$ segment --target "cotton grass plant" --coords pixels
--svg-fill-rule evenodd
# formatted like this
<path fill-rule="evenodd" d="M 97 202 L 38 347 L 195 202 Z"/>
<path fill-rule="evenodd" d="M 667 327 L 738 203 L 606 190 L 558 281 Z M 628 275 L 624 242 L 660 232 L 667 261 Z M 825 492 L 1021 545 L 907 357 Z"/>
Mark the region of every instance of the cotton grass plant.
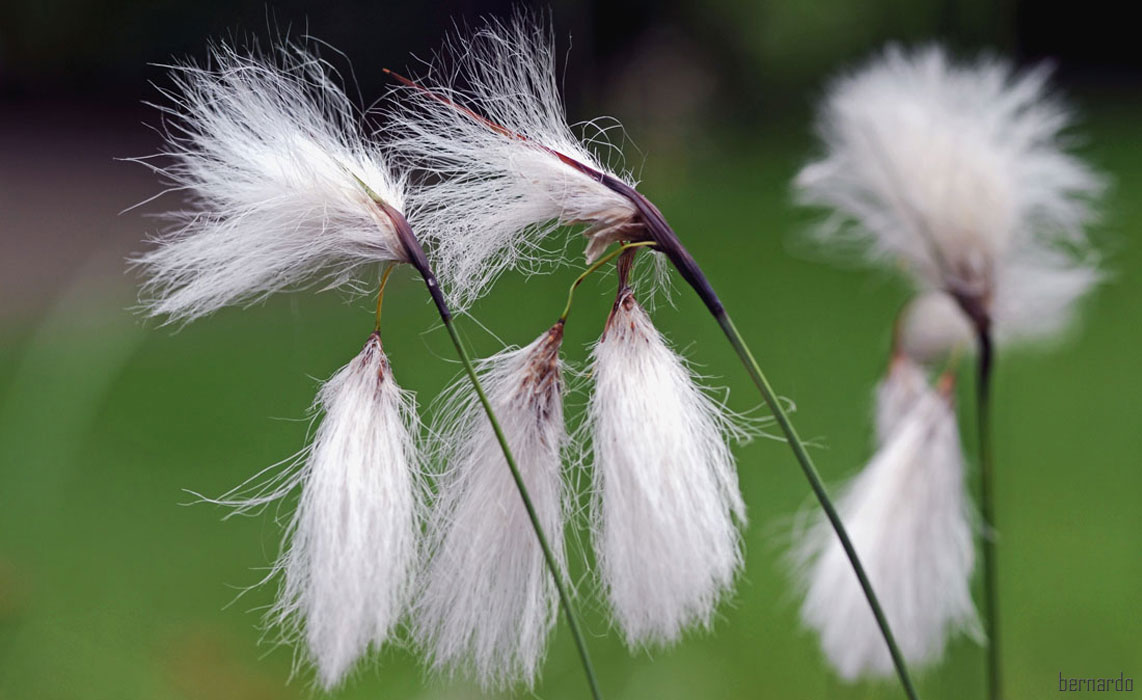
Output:
<path fill-rule="evenodd" d="M 164 92 L 171 104 L 162 107 L 167 126 L 166 165 L 151 166 L 177 190 L 185 192 L 191 208 L 171 215 L 171 225 L 136 262 L 145 272 L 144 301 L 150 314 L 188 321 L 230 304 L 253 301 L 324 278 L 327 288 L 350 285 L 361 268 L 408 263 L 421 274 L 489 419 L 561 594 L 565 590 L 512 454 L 456 331 L 433 271 L 404 214 L 405 180 L 393 173 L 381 144 L 364 135 L 357 111 L 334 80 L 331 68 L 304 46 L 285 43 L 270 55 L 215 46 L 208 65 L 172 65 L 173 89 Z M 387 266 L 378 293 L 376 325 L 359 357 L 326 384 L 317 403 L 326 413 L 312 444 L 299 459 L 298 473 L 272 476 L 266 485 L 218 499 L 242 509 L 259 506 L 301 488 L 299 507 L 288 534 L 290 542 L 274 570 L 283 579 L 270 621 L 303 638 L 322 687 L 334 688 L 368 649 L 382 646 L 407 613 L 420 540 L 423 493 L 412 396 L 397 387 L 380 342 L 381 295 L 390 270 Z M 563 601 L 573 622 L 570 600 Z"/>
<path fill-rule="evenodd" d="M 1085 235 L 1103 179 L 1067 149 L 1070 112 L 1047 92 L 1048 70 L 1042 66 L 1022 73 L 995 57 L 957 64 L 939 46 L 908 50 L 895 46 L 834 82 L 823 102 L 818 123 L 823 153 L 800 171 L 795 183 L 800 201 L 832 211 L 817 233 L 828 246 L 858 251 L 869 263 L 898 265 L 908 274 L 920 294 L 897 322 L 895 360 L 878 396 L 877 455 L 849 486 L 841 504 L 855 531 L 866 518 L 871 529 L 893 524 L 911 532 L 861 533 L 857 549 L 872 565 L 878 589 L 893 592 L 888 612 L 908 660 L 919 665 L 937 661 L 947 637 L 957 630 L 974 631 L 974 617 L 964 593 L 973 562 L 959 480 L 959 443 L 952 414 L 932 412 L 926 438 L 918 439 L 896 425 L 901 397 L 900 361 L 915 364 L 953 362 L 948 357 L 975 351 L 977 367 L 977 424 L 983 540 L 984 624 L 988 654 L 989 697 L 1002 697 L 992 453 L 990 443 L 990 388 L 996 344 L 1047 339 L 1070 325 L 1079 300 L 1100 280 L 1099 259 Z M 842 630 L 822 613 L 822 591 L 838 593 L 849 585 L 830 562 L 829 547 L 818 531 L 802 544 L 804 558 L 817 560 L 807 575 L 808 594 L 802 616 L 821 633 L 825 653 L 844 678 L 884 672 L 884 659 L 857 650 L 869 648 L 867 622 Z M 910 370 L 906 394 L 931 395 L 926 375 Z M 847 615 L 862 616 L 852 601 L 836 604 Z M 917 519 L 911 509 L 931 502 L 929 517 Z M 947 500 L 937 504 L 923 493 L 944 493 Z M 913 538 L 913 547 L 902 546 L 901 538 Z M 927 558 L 915 555 L 926 542 Z"/>
<path fill-rule="evenodd" d="M 895 662 L 896 669 L 910 698 L 916 695 L 873 590 L 810 457 L 778 399 L 710 283 L 656 206 L 638 191 L 630 175 L 606 167 L 570 132 L 557 86 L 551 36 L 529 16 L 519 14 L 509 22 L 489 21 L 476 31 L 453 39 L 418 80 L 395 76 L 405 87 L 392 102 L 391 118 L 396 150 L 411 164 L 439 181 L 416 191 L 416 208 L 423 211 L 424 231 L 443 267 L 448 268 L 453 296 L 465 306 L 507 268 L 538 269 L 546 259 L 542 242 L 566 224 L 580 225 L 587 240 L 585 259 L 593 261 L 610 242 L 645 243 L 652 254 L 663 256 L 700 297 L 730 341 L 762 395 L 842 543 Z M 650 635 L 670 640 L 676 634 L 669 625 Z M 633 627 L 626 632 L 629 640 L 643 636 Z"/>
<path fill-rule="evenodd" d="M 354 107 L 330 78 L 328 67 L 302 46 L 284 45 L 273 55 L 244 54 L 224 45 L 215 47 L 207 66 L 188 64 L 171 67 L 174 89 L 165 93 L 171 105 L 161 107 L 167 127 L 166 165 L 155 169 L 177 189 L 187 193 L 191 209 L 171 214 L 172 224 L 149 251 L 135 259 L 147 275 L 144 296 L 149 312 L 173 320 L 191 320 L 227 305 L 252 301 L 323 277 L 331 287 L 347 284 L 361 265 L 410 263 L 413 253 L 402 239 L 404 184 L 356 127 Z M 335 687 L 369 647 L 385 644 L 402 615 L 412 588 L 424 494 L 414 397 L 396 385 L 392 368 L 382 348 L 378 324 L 359 355 L 323 386 L 314 407 L 324 415 L 311 445 L 295 460 L 296 472 L 275 476 L 244 498 L 242 490 L 219 499 L 246 510 L 301 489 L 297 511 L 288 530 L 288 544 L 273 571 L 280 575 L 279 596 L 268 620 L 304 641 L 322 687 Z"/>
<path fill-rule="evenodd" d="M 844 678 L 896 673 L 909 697 L 916 698 L 906 666 L 936 664 L 952 635 L 979 631 L 971 598 L 973 511 L 967 493 L 950 369 L 974 341 L 979 351 L 983 474 L 990 474 L 986 412 L 992 341 L 1041 337 L 1064 325 L 1073 302 L 1099 278 L 1081 232 L 1099 179 L 1057 145 L 1066 114 L 1043 97 L 1044 73 L 1016 75 L 998 61 L 955 67 L 939 51 L 893 52 L 835 85 L 821 122 L 826 152 L 797 178 L 804 201 L 834 209 L 824 239 L 858 243 L 871 261 L 903 260 L 923 295 L 901 315 L 888 372 L 878 393 L 876 453 L 834 506 L 788 415 L 698 263 L 630 174 L 609 164 L 569 127 L 558 87 L 551 35 L 535 17 L 522 14 L 456 34 L 420 77 L 399 77 L 374 131 L 341 89 L 335 72 L 306 46 L 285 43 L 269 54 L 216 46 L 207 65 L 177 64 L 165 94 L 166 150 L 152 165 L 187 202 L 137 262 L 147 277 L 142 296 L 149 313 L 179 323 L 280 292 L 316 286 L 378 293 L 375 324 L 360 353 L 324 385 L 314 406 L 321 418 L 311 444 L 285 467 L 216 500 L 246 510 L 301 492 L 275 573 L 281 589 L 269 621 L 302 641 L 323 688 L 336 687 L 368 652 L 409 639 L 439 672 L 471 674 L 485 689 L 534 687 L 562 605 L 594 697 L 601 697 L 573 600 L 564 528 L 574 524 L 573 454 L 586 454 L 595 580 L 620 634 L 632 650 L 670 646 L 692 629 L 709 628 L 742 567 L 743 503 L 730 444 L 750 432 L 676 352 L 637 299 L 652 292 L 631 273 L 637 259 L 672 266 L 700 298 L 736 350 L 823 509 L 797 551 L 807 596 L 802 619 L 820 632 L 826 656 Z M 412 393 L 399 387 L 381 342 L 382 295 L 390 273 L 407 263 L 421 275 L 464 369 L 425 431 Z M 557 237 L 572 228 L 584 236 L 586 266 L 551 328 L 474 364 L 460 341 L 450 307 L 467 311 L 508 270 L 545 271 L 572 264 Z M 579 283 L 613 263 L 618 281 L 616 299 L 590 354 L 585 428 L 567 435 L 562 337 Z M 994 556 L 987 544 L 985 627 L 995 649 Z M 983 520 L 993 523 L 989 490 L 984 489 Z"/>

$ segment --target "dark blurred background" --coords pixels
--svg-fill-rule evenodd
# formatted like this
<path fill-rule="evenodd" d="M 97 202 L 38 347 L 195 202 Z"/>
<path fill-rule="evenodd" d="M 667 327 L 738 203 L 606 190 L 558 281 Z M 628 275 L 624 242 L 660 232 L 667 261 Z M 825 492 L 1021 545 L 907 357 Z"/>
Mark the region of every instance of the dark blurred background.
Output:
<path fill-rule="evenodd" d="M 157 225 L 152 215 L 178 204 L 170 195 L 120 214 L 161 191 L 150 171 L 119 159 L 157 151 L 152 81 L 165 82 L 160 63 L 203 56 L 209 39 L 310 33 L 346 54 L 332 62 L 354 76 L 366 104 L 386 94 L 383 67 L 402 69 L 429 55 L 452 25 L 512 11 L 509 2 L 297 2 L 0 0 L 0 700 L 309 698 L 308 670 L 290 680 L 291 652 L 259 644 L 258 615 L 273 590 L 238 591 L 257 582 L 276 552 L 282 528 L 274 513 L 222 523 L 217 508 L 189 506 L 183 488 L 217 495 L 302 446 L 313 388 L 355 352 L 371 325 L 370 301 L 329 294 L 284 294 L 250 310 L 226 310 L 176 332 L 131 313 L 137 281 L 123 261 Z M 1001 356 L 997 390 L 1001 584 L 1011 699 L 1051 697 L 1063 675 L 1142 675 L 1141 436 L 1138 427 L 1141 253 L 1134 244 L 1142 222 L 1141 53 L 1129 13 L 1115 0 L 1069 3 L 969 0 L 604 0 L 548 6 L 563 63 L 570 121 L 610 114 L 625 125 L 627 161 L 704 266 L 782 393 L 797 402 L 800 431 L 822 445 L 816 456 L 829 483 L 837 483 L 868 458 L 870 391 L 885 362 L 891 321 L 909 290 L 891 275 L 829 264 L 798 235 L 814 217 L 790 206 L 788 181 L 812 151 L 810 113 L 828 77 L 891 41 L 941 41 L 967 56 L 986 49 L 1027 64 L 1048 59 L 1057 65 L 1057 85 L 1080 115 L 1075 144 L 1114 184 L 1094 236 L 1107 255 L 1110 280 L 1086 306 L 1085 323 L 1059 348 Z M 710 633 L 695 633 L 671 651 L 632 655 L 621 647 L 586 576 L 579 585 L 603 685 L 609 698 L 897 698 L 894 683 L 842 686 L 824 667 L 812 637 L 800 630 L 782 555 L 790 515 L 808 505 L 806 488 L 784 445 L 764 439 L 737 450 L 748 507 L 747 570 Z M 403 384 L 418 391 L 425 413 L 456 367 L 415 279 L 405 275 L 386 294 L 387 347 Z M 474 315 L 507 343 L 527 343 L 557 315 L 574 270 L 528 280 L 509 275 Z M 731 353 L 690 295 L 678 293 L 675 307 L 660 305 L 655 321 L 718 383 L 730 385 L 732 407 L 748 410 L 756 399 Z M 348 698 L 466 698 L 480 695 L 464 682 L 426 678 L 414 655 L 390 648 L 337 696 Z M 980 647 L 960 639 L 942 666 L 922 677 L 923 697 L 961 700 L 983 696 Z M 566 343 L 568 361 L 581 364 L 610 303 L 610 280 L 581 291 Z M 585 690 L 566 629 L 559 628 L 535 698 L 579 698 Z M 499 347 L 492 335 L 466 320 L 469 341 L 483 354 Z M 573 416 L 583 396 L 568 398 Z"/>
<path fill-rule="evenodd" d="M 620 0 L 616 2 L 556 2 L 535 6 L 550 11 L 559 38 L 575 37 L 567 75 L 571 98 L 598 102 L 616 89 L 615 83 L 652 65 L 703 75 L 704 93 L 673 92 L 675 102 L 711 101 L 710 110 L 736 118 L 756 117 L 775 108 L 802 110 L 801 94 L 840 64 L 862 56 L 886 40 L 939 40 L 961 49 L 992 48 L 1025 61 L 1056 59 L 1066 82 L 1123 88 L 1136 87 L 1142 62 L 1120 2 L 1093 0 L 1082 5 L 1012 0 L 942 0 L 931 2 L 892 0 L 796 2 L 792 0 L 695 2 L 691 0 Z M 249 33 L 265 36 L 269 28 L 310 33 L 346 53 L 367 83 L 380 65 L 404 65 L 409 55 L 429 55 L 443 29 L 488 14 L 506 15 L 520 3 L 452 1 L 417 3 L 343 1 L 326 3 L 205 0 L 197 3 L 51 0 L 37 3 L 5 3 L 0 18 L 0 93 L 8 103 L 32 99 L 90 100 L 105 105 L 138 101 L 142 84 L 160 74 L 151 64 L 174 57 L 202 55 L 204 38 Z M 659 80 L 657 89 L 664 93 L 673 81 Z"/>

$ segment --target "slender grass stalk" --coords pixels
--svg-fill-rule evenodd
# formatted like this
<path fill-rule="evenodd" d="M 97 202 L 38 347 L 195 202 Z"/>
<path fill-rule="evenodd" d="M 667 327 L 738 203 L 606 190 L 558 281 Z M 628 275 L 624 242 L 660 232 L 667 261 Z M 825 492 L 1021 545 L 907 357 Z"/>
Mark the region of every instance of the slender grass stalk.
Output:
<path fill-rule="evenodd" d="M 917 694 L 911 680 L 905 663 L 886 618 L 857 553 L 804 445 L 757 362 L 727 313 L 723 310 L 717 320 L 777 421 L 798 461 L 805 476 L 838 537 L 857 577 L 886 643 L 905 693 L 910 700 L 917 700 Z"/>
<path fill-rule="evenodd" d="M 569 290 L 567 303 L 557 322 L 565 323 L 571 309 L 575 291 L 587 277 L 615 258 L 628 250 L 656 245 L 654 241 L 642 241 L 633 243 L 625 243 L 613 251 L 603 256 L 583 271 L 572 284 Z"/>
<path fill-rule="evenodd" d="M 386 264 L 380 280 L 375 313 L 375 326 L 374 331 L 379 331 L 381 326 L 382 308 L 384 293 L 387 283 L 395 267 L 395 263 Z"/>
<path fill-rule="evenodd" d="M 577 615 L 568 590 L 537 514 L 525 483 L 501 426 L 487 396 L 469 355 L 456 329 L 453 317 L 422 247 L 404 216 L 370 191 L 377 205 L 393 223 L 398 235 L 408 254 L 410 263 L 422 276 L 441 319 L 448 332 L 465 372 L 469 379 L 490 422 L 541 548 L 547 566 L 554 580 L 560 601 L 573 636 L 593 699 L 602 700 L 602 696 Z"/>
<path fill-rule="evenodd" d="M 978 334 L 979 348 L 977 387 L 977 438 L 979 451 L 981 512 L 984 524 L 983 551 L 984 621 L 987 640 L 987 662 L 988 696 L 990 700 L 999 700 L 1002 696 L 1002 667 L 1000 650 L 998 584 L 996 552 L 996 535 L 993 478 L 993 457 L 991 441 L 991 421 L 990 417 L 991 385 L 994 366 L 994 347 L 989 329 L 981 329 Z"/>

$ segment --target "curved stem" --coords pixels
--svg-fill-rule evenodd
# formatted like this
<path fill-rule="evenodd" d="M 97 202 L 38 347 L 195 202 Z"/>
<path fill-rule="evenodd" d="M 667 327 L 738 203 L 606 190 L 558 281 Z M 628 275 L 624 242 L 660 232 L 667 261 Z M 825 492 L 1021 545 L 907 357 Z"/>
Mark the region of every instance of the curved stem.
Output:
<path fill-rule="evenodd" d="M 627 250 L 643 247 L 654 246 L 655 241 L 642 241 L 633 243 L 627 243 L 597 260 L 580 274 L 572 284 L 569 290 L 567 302 L 565 308 L 559 318 L 558 322 L 565 322 L 570 312 L 575 291 L 588 276 Z"/>
<path fill-rule="evenodd" d="M 983 329 L 978 332 L 979 346 L 977 389 L 977 436 L 979 453 L 981 514 L 984 522 L 983 552 L 984 620 L 987 643 L 988 698 L 998 700 L 1002 695 L 1002 669 L 1000 652 L 998 587 L 996 553 L 996 536 L 993 479 L 993 458 L 991 444 L 990 407 L 991 381 L 994 363 L 994 348 L 989 330 Z"/>
<path fill-rule="evenodd" d="M 914 700 L 918 697 L 909 675 L 903 658 L 881 606 L 850 538 L 835 508 L 803 443 L 754 357 L 730 318 L 724 310 L 716 319 L 759 390 L 785 436 L 802 470 L 836 534 L 852 566 L 886 643 L 901 683 L 908 698 Z"/>
<path fill-rule="evenodd" d="M 382 305 L 384 296 L 384 292 L 388 281 L 395 266 L 393 263 L 387 263 L 385 267 L 380 280 L 375 313 L 375 326 L 374 331 L 379 331 L 381 325 Z"/>

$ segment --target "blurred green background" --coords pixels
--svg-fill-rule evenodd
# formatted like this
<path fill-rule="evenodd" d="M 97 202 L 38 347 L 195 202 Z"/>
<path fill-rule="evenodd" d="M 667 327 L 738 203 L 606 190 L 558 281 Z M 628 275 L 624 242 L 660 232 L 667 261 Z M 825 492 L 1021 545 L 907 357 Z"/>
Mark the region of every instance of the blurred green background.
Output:
<path fill-rule="evenodd" d="M 302 446 L 316 384 L 355 354 L 371 327 L 371 300 L 310 293 L 284 295 L 248 310 L 228 310 L 176 331 L 132 314 L 136 281 L 121 262 L 158 223 L 148 216 L 178 203 L 173 195 L 120 216 L 117 212 L 158 192 L 159 184 L 140 167 L 111 160 L 155 151 L 154 116 L 136 105 L 155 96 L 145 83 L 172 54 L 201 56 L 207 38 L 239 28 L 267 35 L 267 24 L 305 28 L 345 51 L 367 102 L 384 94 L 381 65 L 402 66 L 433 47 L 452 18 L 506 11 L 507 4 L 444 2 L 427 6 L 371 3 L 92 3 L 60 0 L 7 6 L 0 11 L 0 635 L 0 698 L 152 700 L 299 698 L 314 696 L 306 668 L 291 677 L 292 651 L 260 642 L 260 610 L 272 600 L 272 588 L 251 589 L 275 556 L 289 508 L 222 522 L 223 510 L 193 502 L 186 489 L 216 496 Z M 1115 181 L 1095 236 L 1107 254 L 1111 278 L 1087 304 L 1082 327 L 1059 347 L 1003 353 L 998 367 L 996 421 L 1004 650 L 1011 699 L 1054 697 L 1059 676 L 1142 676 L 1142 493 L 1139 353 L 1142 252 L 1132 243 L 1142 223 L 1142 106 L 1136 54 L 1104 1 L 1064 14 L 1028 3 L 778 2 L 624 2 L 554 6 L 557 36 L 575 35 L 567 70 L 571 120 L 606 113 L 621 118 L 638 148 L 628 144 L 628 162 L 710 276 L 780 393 L 797 403 L 795 420 L 826 478 L 836 485 L 869 455 L 870 392 L 885 364 L 892 320 L 909 290 L 890 275 L 832 263 L 799 236 L 814 217 L 790 206 L 788 182 L 812 149 L 807 116 L 827 74 L 892 38 L 945 38 L 964 50 L 988 45 L 1025 61 L 1056 56 L 1062 83 L 1083 115 L 1079 150 Z M 749 513 L 746 571 L 710 633 L 695 632 L 669 651 L 631 654 L 611 630 L 577 548 L 579 591 L 599 676 L 608 698 L 901 698 L 895 682 L 842 686 L 824 666 L 812 636 L 801 629 L 783 557 L 793 514 L 814 504 L 786 446 L 764 438 L 736 450 Z M 458 367 L 417 280 L 403 271 L 386 297 L 385 342 L 401 384 L 418 392 L 424 416 Z M 576 269 L 536 277 L 508 276 L 478 305 L 463 331 L 480 354 L 531 340 L 554 321 Z M 678 286 L 674 306 L 659 301 L 655 322 L 746 411 L 758 399 L 719 330 L 688 291 Z M 387 648 L 334 698 L 468 698 L 481 694 L 463 681 L 429 677 L 411 653 Z M 962 639 L 920 683 L 923 698 L 958 700 L 983 696 L 982 650 Z M 612 301 L 612 276 L 585 285 L 567 330 L 566 358 L 581 365 Z M 539 686 L 519 697 L 582 698 L 587 691 L 567 629 L 560 621 Z M 961 385 L 965 424 L 970 425 L 970 373 Z M 568 396 L 569 414 L 578 417 L 585 395 Z M 584 542 L 581 517 L 571 540 Z"/>

